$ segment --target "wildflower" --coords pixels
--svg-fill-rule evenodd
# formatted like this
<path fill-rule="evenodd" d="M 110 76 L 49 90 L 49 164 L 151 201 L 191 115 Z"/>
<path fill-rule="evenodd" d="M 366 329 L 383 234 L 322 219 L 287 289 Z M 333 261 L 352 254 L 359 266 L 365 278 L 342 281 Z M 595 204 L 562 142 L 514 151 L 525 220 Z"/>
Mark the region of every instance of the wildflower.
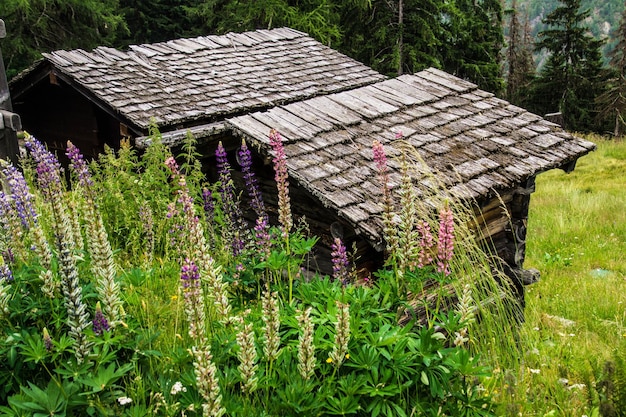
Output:
<path fill-rule="evenodd" d="M 222 397 L 220 391 L 217 376 L 217 369 L 212 360 L 212 355 L 208 347 L 200 350 L 195 347 L 191 349 L 194 357 L 194 368 L 196 376 L 196 383 L 198 391 L 203 400 L 202 409 L 203 407 L 203 416 L 219 417 L 225 414 L 225 410 L 221 404 Z"/>
<path fill-rule="evenodd" d="M 96 310 L 92 324 L 93 331 L 95 335 L 100 336 L 106 331 L 110 331 L 110 327 L 107 319 L 104 315 L 99 301 L 96 305 Z"/>
<path fill-rule="evenodd" d="M 333 359 L 330 357 L 329 357 L 326 359 L 326 363 L 330 363 L 329 364 L 333 362 Z"/>
<path fill-rule="evenodd" d="M 274 152 L 273 162 L 275 173 L 275 181 L 277 185 L 278 193 L 278 204 L 279 220 L 282 230 L 283 238 L 287 239 L 293 225 L 289 193 L 289 188 L 288 173 L 286 161 L 286 156 L 280 134 L 276 130 L 272 129 L 269 135 L 270 144 Z"/>
<path fill-rule="evenodd" d="M 264 332 L 265 340 L 265 344 L 263 347 L 263 351 L 267 361 L 273 361 L 278 357 L 280 341 L 280 336 L 279 334 L 280 326 L 279 307 L 276 292 L 265 291 L 262 301 L 262 319 L 265 325 Z"/>
<path fill-rule="evenodd" d="M 419 239 L 419 231 L 414 227 L 417 221 L 417 196 L 409 171 L 409 166 L 406 157 L 402 157 L 402 176 L 400 190 L 400 206 L 399 219 L 397 227 L 397 238 L 398 242 L 397 261 L 397 265 L 400 272 L 415 269 L 419 263 L 419 250 L 415 244 Z"/>
<path fill-rule="evenodd" d="M 303 311 L 299 311 L 297 318 L 300 325 L 301 332 L 299 336 L 297 348 L 298 352 L 298 363 L 297 367 L 300 374 L 304 380 L 308 380 L 313 376 L 316 358 L 315 357 L 315 348 L 313 344 L 313 339 L 314 325 L 310 318 L 311 306 Z"/>
<path fill-rule="evenodd" d="M 132 399 L 128 397 L 119 397 L 117 400 L 120 405 L 126 405 L 131 403 L 132 401 Z"/>
<path fill-rule="evenodd" d="M 43 337 L 44 345 L 47 351 L 49 352 L 51 351 L 53 347 L 53 343 L 47 328 L 44 327 L 43 332 Z"/>
<path fill-rule="evenodd" d="M 70 141 L 68 141 L 67 144 L 66 154 L 70 160 L 70 168 L 74 171 L 81 186 L 88 190 L 93 186 L 93 181 L 83 156 L 80 152 L 78 148 Z"/>
<path fill-rule="evenodd" d="M 70 252 L 68 243 L 61 240 L 58 245 L 59 247 L 59 259 L 60 271 L 62 278 L 61 283 L 61 287 L 64 298 L 64 303 L 68 314 L 67 321 L 69 328 L 69 336 L 73 339 L 75 354 L 78 364 L 82 363 L 89 353 L 91 345 L 87 339 L 84 330 L 89 326 L 89 322 L 87 310 L 82 298 L 82 289 L 79 280 L 77 267 L 74 258 Z"/>
<path fill-rule="evenodd" d="M 419 220 L 416 227 L 418 232 L 419 238 L 418 268 L 421 268 L 425 266 L 430 264 L 433 260 L 431 251 L 434 245 L 434 240 L 431 232 L 430 225 L 424 220 Z"/>
<path fill-rule="evenodd" d="M 215 211 L 212 195 L 211 190 L 205 187 L 202 191 L 203 207 L 206 219 L 209 224 L 213 222 L 214 214 L 214 209 Z"/>
<path fill-rule="evenodd" d="M 33 202 L 33 196 L 30 191 L 25 179 L 21 172 L 10 163 L 6 168 L 3 169 L 3 174 L 9 187 L 12 200 L 14 204 L 15 210 L 20 220 L 22 225 L 25 229 L 29 228 L 31 223 L 37 223 L 37 217 Z"/>
<path fill-rule="evenodd" d="M 538 374 L 540 373 L 540 369 L 535 369 L 529 368 L 529 372 L 533 374 Z"/>
<path fill-rule="evenodd" d="M 333 270 L 333 277 L 344 285 L 348 283 L 349 277 L 349 263 L 347 258 L 346 249 L 341 239 L 336 237 L 331 247 L 332 251 L 331 254 L 332 258 Z"/>
<path fill-rule="evenodd" d="M 52 198 L 62 190 L 61 174 L 63 170 L 56 157 L 46 149 L 44 145 L 33 137 L 31 136 L 25 140 L 25 146 L 30 152 L 37 165 L 36 168 L 37 178 L 40 190 L 45 199 L 50 202 Z"/>
<path fill-rule="evenodd" d="M 171 389 L 170 394 L 174 396 L 181 392 L 187 392 L 187 388 L 183 386 L 182 382 L 178 381 L 174 383 Z"/>
<path fill-rule="evenodd" d="M 387 158 L 383 146 L 379 141 L 375 140 L 372 147 L 373 157 L 378 175 L 379 180 L 381 184 L 383 197 L 382 196 L 383 218 L 383 231 L 389 253 L 393 254 L 397 252 L 398 246 L 397 228 L 394 219 L 394 211 L 389 182 L 389 178 L 387 164 Z"/>
<path fill-rule="evenodd" d="M 454 240 L 454 220 L 452 211 L 447 203 L 446 204 L 439 214 L 439 228 L 437 258 L 437 271 L 444 273 L 447 277 L 451 272 L 449 267 L 449 263 L 453 256 Z"/>
<path fill-rule="evenodd" d="M 222 207 L 229 225 L 225 230 L 229 239 L 230 239 L 233 256 L 240 254 L 245 244 L 242 235 L 243 228 L 242 223 L 243 216 L 236 200 L 231 173 L 230 165 L 228 161 L 226 152 L 221 142 L 219 142 L 216 151 L 216 159 L 220 183 L 220 193 L 222 201 Z"/>
<path fill-rule="evenodd" d="M 1 318 L 9 314 L 9 309 L 8 305 L 11 298 L 12 293 L 11 288 L 2 281 L 0 281 L 0 318 Z"/>
<path fill-rule="evenodd" d="M 252 208 L 258 217 L 267 218 L 264 204 L 257 180 L 252 169 L 252 155 L 244 140 L 242 140 L 242 145 L 238 152 L 239 160 L 238 158 L 242 170 L 243 176 L 250 199 L 250 203 Z"/>
<path fill-rule="evenodd" d="M 257 245 L 258 251 L 261 255 L 261 261 L 264 261 L 268 259 L 271 253 L 271 243 L 269 231 L 269 226 L 268 222 L 267 217 L 258 217 L 254 229 L 255 233 L 255 237 Z"/>
<path fill-rule="evenodd" d="M 0 265 L 0 281 L 5 280 L 3 281 L 9 282 L 13 281 L 14 277 L 12 272 L 9 266 L 5 264 L 1 264 L 3 265 Z"/>
<path fill-rule="evenodd" d="M 236 338 L 239 349 L 237 355 L 240 362 L 238 367 L 243 383 L 242 390 L 246 393 L 252 393 L 256 388 L 258 380 L 256 374 L 258 367 L 256 363 L 257 359 L 257 353 L 254 344 L 254 332 L 252 324 L 245 323 L 237 334 Z"/>
<path fill-rule="evenodd" d="M 335 335 L 333 347 L 330 357 L 335 363 L 337 368 L 341 365 L 347 353 L 348 344 L 350 337 L 350 327 L 349 304 L 346 304 L 336 301 L 337 309 L 337 321 L 335 325 Z"/>
<path fill-rule="evenodd" d="M 146 253 L 149 263 L 152 259 L 154 250 L 155 241 L 154 230 L 154 221 L 152 211 L 148 203 L 145 200 L 141 205 L 139 209 L 139 216 L 145 236 L 146 243 L 147 245 L 146 249 Z"/>
<path fill-rule="evenodd" d="M 204 332 L 205 321 L 204 304 L 201 284 L 200 283 L 200 277 L 197 265 L 191 260 L 187 258 L 181 268 L 181 273 L 180 277 L 185 303 L 185 310 L 189 326 L 189 335 L 195 340 L 199 342 L 203 342 L 205 337 Z"/>

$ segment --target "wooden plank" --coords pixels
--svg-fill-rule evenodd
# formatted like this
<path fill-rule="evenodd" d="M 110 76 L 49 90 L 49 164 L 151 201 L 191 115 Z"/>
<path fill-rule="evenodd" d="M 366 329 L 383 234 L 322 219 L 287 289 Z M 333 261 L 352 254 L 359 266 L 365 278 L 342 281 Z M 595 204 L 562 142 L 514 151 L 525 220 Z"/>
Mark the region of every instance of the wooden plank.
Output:
<path fill-rule="evenodd" d="M 399 78 L 395 78 L 397 79 L 388 80 L 380 84 L 386 88 L 392 89 L 396 91 L 400 91 L 404 94 L 408 95 L 416 100 L 416 104 L 421 104 L 430 102 L 434 101 L 438 99 L 438 97 L 428 92 L 421 88 L 419 88 L 410 83 L 404 82 Z"/>
<path fill-rule="evenodd" d="M 464 92 L 478 88 L 476 84 L 461 79 L 443 71 L 433 68 L 429 68 L 416 74 L 417 75 L 444 86 L 455 90 L 460 92 Z"/>
<path fill-rule="evenodd" d="M 414 75 L 404 75 L 397 78 L 396 79 L 404 83 L 412 86 L 421 91 L 428 93 L 437 97 L 437 98 L 441 98 L 451 94 L 455 91 L 454 90 L 445 88 L 442 86 L 433 82 L 430 82 L 424 79 Z"/>
<path fill-rule="evenodd" d="M 399 106 L 387 103 L 379 99 L 373 95 L 373 91 L 369 90 L 366 88 L 361 88 L 347 91 L 339 94 L 340 95 L 347 95 L 355 98 L 366 104 L 363 109 L 367 109 L 367 111 L 371 111 L 376 115 L 373 117 L 377 118 L 383 115 L 395 112 L 399 110 Z"/>
<path fill-rule="evenodd" d="M 276 107 L 268 111 L 274 118 L 274 116 L 291 124 L 305 137 L 312 137 L 316 135 L 322 131 L 322 129 L 314 125 L 309 123 L 304 119 L 290 112 L 283 107 Z"/>
<path fill-rule="evenodd" d="M 377 94 L 381 94 L 381 99 L 389 98 L 394 100 L 399 103 L 406 106 L 410 106 L 422 103 L 423 99 L 413 96 L 406 94 L 401 90 L 393 87 L 393 86 L 386 82 L 381 82 L 367 87 L 376 90 Z"/>
<path fill-rule="evenodd" d="M 397 91 L 391 93 L 383 89 L 377 88 L 376 84 L 368 86 L 358 89 L 375 98 L 376 99 L 395 107 L 399 109 L 408 105 L 416 104 L 416 100 L 407 96 L 400 97 Z"/>
<path fill-rule="evenodd" d="M 296 102 L 283 107 L 285 110 L 304 120 L 317 127 L 322 131 L 327 131 L 332 130 L 335 126 L 332 122 L 327 120 L 323 118 L 321 114 L 311 107 L 302 102 Z"/>
<path fill-rule="evenodd" d="M 356 97 L 346 93 L 348 92 L 344 92 L 339 94 L 333 95 L 329 97 L 332 101 L 345 108 L 352 110 L 362 116 L 369 119 L 375 119 L 381 116 L 379 111 Z"/>
<path fill-rule="evenodd" d="M 327 96 L 318 96 L 303 103 L 309 105 L 318 111 L 343 125 L 350 125 L 359 123 L 362 119 L 359 114 L 344 106 L 332 100 Z"/>
<path fill-rule="evenodd" d="M 258 112 L 250 115 L 250 116 L 266 126 L 269 126 L 279 132 L 282 137 L 286 142 L 290 142 L 299 139 L 303 137 L 296 127 L 287 121 L 274 116 L 268 112 Z M 269 135 L 269 129 L 268 132 Z"/>
<path fill-rule="evenodd" d="M 269 144 L 269 134 L 271 129 L 272 128 L 268 126 L 253 118 L 249 115 L 245 115 L 247 116 L 243 116 L 230 119 L 227 120 L 227 124 L 232 126 L 251 137 L 265 144 Z"/>

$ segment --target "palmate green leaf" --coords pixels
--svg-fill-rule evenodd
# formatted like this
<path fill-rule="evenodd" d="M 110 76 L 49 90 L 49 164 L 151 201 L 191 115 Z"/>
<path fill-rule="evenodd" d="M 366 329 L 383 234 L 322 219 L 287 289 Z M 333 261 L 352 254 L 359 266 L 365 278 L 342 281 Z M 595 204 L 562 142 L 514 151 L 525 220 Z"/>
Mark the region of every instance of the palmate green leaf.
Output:
<path fill-rule="evenodd" d="M 27 401 L 22 401 L 15 397 L 8 399 L 11 405 L 19 409 L 33 412 L 33 416 L 56 416 L 65 417 L 67 404 L 62 388 L 54 381 L 50 381 L 45 391 L 30 382 L 28 383 L 30 388 L 24 387 L 20 387 Z"/>
<path fill-rule="evenodd" d="M 77 381 L 93 389 L 89 392 L 83 393 L 85 395 L 96 393 L 100 392 L 107 388 L 110 388 L 118 380 L 127 373 L 134 368 L 134 364 L 126 364 L 116 370 L 116 364 L 112 363 L 107 368 L 100 368 L 98 372 L 95 376 L 86 378 L 78 378 Z"/>
<path fill-rule="evenodd" d="M 358 400 L 358 397 L 350 396 L 343 396 L 341 397 L 329 397 L 326 401 L 325 410 L 328 414 L 333 415 L 340 415 L 342 416 L 356 414 L 360 408 Z"/>

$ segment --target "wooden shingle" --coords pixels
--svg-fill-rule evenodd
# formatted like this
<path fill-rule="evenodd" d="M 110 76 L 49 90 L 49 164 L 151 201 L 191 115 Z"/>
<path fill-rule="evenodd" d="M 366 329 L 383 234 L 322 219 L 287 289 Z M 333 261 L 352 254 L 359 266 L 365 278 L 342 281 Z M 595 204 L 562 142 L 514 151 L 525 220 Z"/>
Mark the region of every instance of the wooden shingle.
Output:
<path fill-rule="evenodd" d="M 438 184 L 443 184 L 453 196 L 463 199 L 488 199 L 505 189 L 513 187 L 543 171 L 564 166 L 595 148 L 593 144 L 569 134 L 556 125 L 479 89 L 475 85 L 437 70 L 429 69 L 413 75 L 406 75 L 349 91 L 280 106 L 290 117 L 276 118 L 277 111 L 263 112 L 231 118 L 225 121 L 235 134 L 252 138 L 262 144 L 269 131 L 250 127 L 253 121 L 289 134 L 293 142 L 293 130 L 299 117 L 305 127 L 313 123 L 317 129 L 303 129 L 294 141 L 313 144 L 310 154 L 291 155 L 286 147 L 287 158 L 315 160 L 314 154 L 327 149 L 333 156 L 333 161 L 319 160 L 320 166 L 308 164 L 306 170 L 294 174 L 301 180 L 300 185 L 322 200 L 324 205 L 333 209 L 358 232 L 364 234 L 373 242 L 381 242 L 382 236 L 379 211 L 373 201 L 379 193 L 372 192 L 379 185 L 371 153 L 374 138 L 383 144 L 387 153 L 390 183 L 396 188 L 400 183 L 401 165 L 398 159 L 407 143 L 412 145 L 435 176 Z M 423 188 L 437 189 L 437 185 L 423 173 L 415 179 L 418 196 Z M 328 170 L 331 163 L 345 166 L 339 173 Z M 331 152 L 338 145 L 354 152 Z M 328 186 L 315 188 L 321 177 Z M 314 115 L 301 113 L 309 108 Z M 403 137 L 395 138 L 400 131 Z"/>

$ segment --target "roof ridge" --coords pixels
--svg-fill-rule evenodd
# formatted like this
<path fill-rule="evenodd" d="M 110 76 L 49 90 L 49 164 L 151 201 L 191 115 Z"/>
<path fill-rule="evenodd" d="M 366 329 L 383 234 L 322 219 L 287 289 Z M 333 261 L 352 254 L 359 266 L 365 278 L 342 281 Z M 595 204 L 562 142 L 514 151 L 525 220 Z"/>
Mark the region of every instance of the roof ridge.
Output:
<path fill-rule="evenodd" d="M 61 49 L 42 54 L 46 59 L 53 60 L 57 57 L 67 61 L 73 57 L 72 63 L 83 64 L 85 59 L 99 59 L 114 60 L 127 59 L 133 53 L 143 55 L 148 58 L 171 51 L 170 53 L 191 53 L 205 49 L 213 49 L 237 47 L 249 47 L 267 42 L 274 42 L 284 40 L 291 40 L 302 37 L 310 37 L 306 33 L 285 27 L 271 29 L 255 30 L 240 32 L 230 32 L 220 35 L 208 35 L 186 38 L 178 38 L 160 42 L 137 44 L 132 44 L 122 50 L 106 46 L 99 46 L 90 51 L 79 49 Z"/>

